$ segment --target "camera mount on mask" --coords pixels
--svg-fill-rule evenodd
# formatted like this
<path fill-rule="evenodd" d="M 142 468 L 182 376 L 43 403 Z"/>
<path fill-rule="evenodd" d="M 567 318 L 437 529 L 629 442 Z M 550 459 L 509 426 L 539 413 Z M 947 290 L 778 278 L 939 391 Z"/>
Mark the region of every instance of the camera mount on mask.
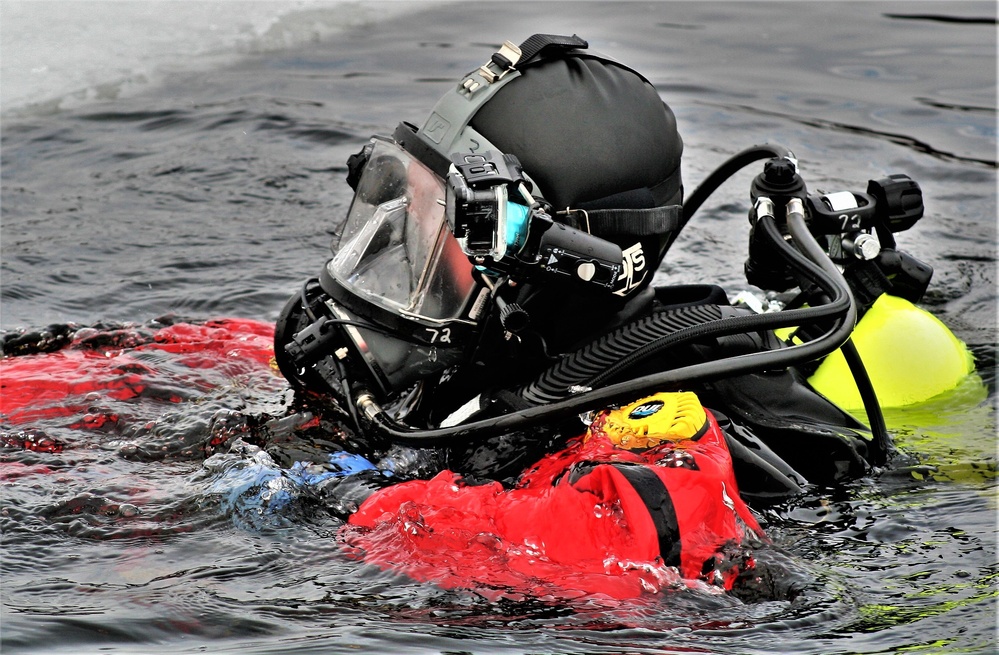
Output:
<path fill-rule="evenodd" d="M 449 227 L 466 255 L 482 270 L 504 275 L 517 282 L 527 282 L 540 275 L 558 276 L 611 290 L 615 288 L 623 270 L 623 254 L 618 245 L 553 220 L 547 207 L 530 195 L 520 162 L 515 156 L 486 151 L 483 155 L 456 153 L 447 179 L 446 215 Z M 510 190 L 519 196 L 520 203 L 510 200 Z"/>
<path fill-rule="evenodd" d="M 421 130 L 403 123 L 392 139 L 376 138 L 348 162 L 355 195 L 335 257 L 288 302 L 277 324 L 275 355 L 282 372 L 296 388 L 333 397 L 350 413 L 357 427 L 400 441 L 455 444 L 559 422 L 660 391 L 695 388 L 723 412 L 772 437 L 744 457 L 766 458 L 770 445 L 807 468 L 823 465 L 805 460 L 792 433 L 809 428 L 845 454 L 831 457 L 833 473 L 887 459 L 890 442 L 873 389 L 850 337 L 858 318 L 885 292 L 917 302 L 929 284 L 932 268 L 897 250 L 893 234 L 910 228 L 923 214 L 920 186 L 902 174 L 869 182 L 866 192 L 809 194 L 792 152 L 779 145 L 755 146 L 732 156 L 680 205 L 679 142 L 671 112 L 644 77 L 608 58 L 589 52 L 579 37 L 561 37 L 550 47 L 536 34 L 529 59 L 511 43 L 443 97 Z M 749 256 L 745 263 L 746 280 L 776 300 L 762 314 L 730 301 L 712 285 L 652 286 L 652 273 L 685 224 L 709 196 L 738 170 L 766 159 L 751 187 Z M 535 87 L 589 78 L 620 91 L 613 99 L 576 89 L 571 111 L 594 97 L 592 111 L 610 122 L 623 113 L 610 103 L 630 103 L 632 130 L 613 132 L 618 141 L 608 142 L 605 134 L 561 134 L 543 149 L 531 147 L 552 124 L 548 111 L 569 111 L 566 105 L 548 106 Z M 842 349 L 862 395 L 874 438 L 863 438 L 867 428 L 806 386 L 802 380 L 827 354 Z M 512 137 L 506 117 L 523 95 L 539 115 L 523 114 L 517 127 L 531 136 L 523 142 Z M 593 169 L 573 174 L 578 162 L 567 149 L 585 147 L 591 138 Z M 661 145 L 636 158 L 614 148 L 635 149 L 652 139 Z M 797 417 L 793 429 L 781 426 L 780 412 Z M 794 335 L 782 341 L 773 331 L 788 330 Z"/>

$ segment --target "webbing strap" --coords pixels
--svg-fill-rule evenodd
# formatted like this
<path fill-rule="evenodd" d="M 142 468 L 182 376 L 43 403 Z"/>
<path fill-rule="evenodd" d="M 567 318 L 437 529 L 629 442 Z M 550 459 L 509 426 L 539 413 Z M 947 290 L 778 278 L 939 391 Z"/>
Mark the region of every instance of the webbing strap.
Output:
<path fill-rule="evenodd" d="M 681 563 L 681 536 L 676 512 L 671 498 L 663 482 L 650 467 L 622 462 L 615 462 L 610 464 L 621 472 L 638 494 L 648 510 L 656 529 L 659 543 L 660 554 L 666 566 L 680 567 Z"/>
<path fill-rule="evenodd" d="M 588 49 L 588 42 L 574 34 L 570 37 L 561 35 L 543 34 L 534 34 L 526 39 L 520 46 L 521 56 L 517 65 L 522 66 L 531 62 L 536 58 L 540 58 L 551 55 L 553 51 L 566 51 L 576 49 Z"/>
<path fill-rule="evenodd" d="M 597 236 L 626 236 L 639 237 L 656 236 L 671 233 L 679 228 L 682 214 L 682 205 L 667 205 L 665 206 L 641 209 L 600 209 L 588 210 L 568 209 L 558 214 L 569 216 L 575 228 L 587 231 Z"/>
<path fill-rule="evenodd" d="M 516 67 L 544 58 L 558 51 L 564 52 L 587 47 L 587 42 L 576 35 L 569 37 L 554 35 L 536 34 L 524 41 L 518 55 L 516 46 L 506 44 L 484 65 L 465 76 L 454 90 L 441 98 L 419 132 L 419 137 L 430 141 L 437 146 L 431 147 L 444 152 L 452 152 L 469 149 L 480 150 L 484 140 L 480 135 L 464 134 L 469 131 L 468 124 L 480 107 L 486 102 L 502 87 L 520 75 Z"/>
<path fill-rule="evenodd" d="M 660 554 L 666 566 L 680 567 L 681 563 L 682 542 L 675 506 L 663 481 L 650 466 L 631 462 L 614 462 L 586 461 L 575 464 L 571 469 L 568 481 L 572 485 L 599 466 L 608 465 L 618 470 L 633 488 L 646 507 L 656 530 Z"/>

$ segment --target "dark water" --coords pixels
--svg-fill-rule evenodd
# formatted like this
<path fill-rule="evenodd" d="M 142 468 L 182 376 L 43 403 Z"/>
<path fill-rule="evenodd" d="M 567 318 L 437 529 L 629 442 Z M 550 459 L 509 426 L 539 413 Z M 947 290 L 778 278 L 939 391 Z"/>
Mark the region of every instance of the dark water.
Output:
<path fill-rule="evenodd" d="M 2 450 L 2 651 L 7 652 L 180 652 L 761 653 L 996 653 L 996 439 L 994 357 L 996 338 L 996 6 L 992 3 L 707 3 L 451 4 L 368 26 L 307 48 L 250 57 L 230 68 L 174 77 L 145 94 L 57 113 L 6 114 L 2 148 L 2 326 L 7 331 L 64 323 L 147 323 L 167 313 L 195 320 L 234 315 L 271 322 L 302 279 L 316 273 L 350 198 L 343 162 L 374 132 L 388 133 L 400 119 L 419 122 L 451 81 L 484 60 L 503 39 L 518 41 L 534 32 L 575 33 L 648 76 L 674 109 L 685 144 L 683 175 L 689 191 L 729 155 L 757 142 L 779 142 L 793 148 L 811 190 L 865 189 L 867 179 L 903 171 L 921 183 L 928 216 L 899 238 L 900 246 L 936 268 L 925 305 L 964 338 L 979 358 L 981 377 L 941 401 L 887 417 L 905 458 L 840 490 L 815 490 L 799 502 L 762 513 L 775 547 L 759 556 L 785 571 L 797 595 L 754 604 L 691 590 L 615 605 L 593 601 L 490 601 L 469 592 L 445 592 L 346 559 L 331 540 L 340 520 L 325 508 L 293 494 L 284 511 L 251 502 L 274 462 L 197 446 L 217 437 L 224 446 L 285 411 L 290 395 L 280 378 L 256 371 L 209 378 L 182 403 L 93 400 L 97 414 L 122 413 L 115 429 L 83 429 L 69 420 L 48 419 L 37 428 L 68 446 L 59 454 L 18 448 L 17 431 L 1 424 L 7 445 Z M 669 254 L 659 276 L 668 281 L 715 281 L 736 292 L 743 287 L 748 183 L 754 170 L 737 177 L 710 200 Z M 165 368 L 181 394 L 186 374 Z M 262 430 L 279 442 L 280 424 Z"/>

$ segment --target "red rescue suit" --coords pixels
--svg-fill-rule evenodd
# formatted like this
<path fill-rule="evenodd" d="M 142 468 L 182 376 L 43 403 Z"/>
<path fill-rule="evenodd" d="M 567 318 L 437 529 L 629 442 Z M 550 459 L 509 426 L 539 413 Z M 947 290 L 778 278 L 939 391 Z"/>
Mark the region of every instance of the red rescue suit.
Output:
<path fill-rule="evenodd" d="M 646 440 L 626 426 L 636 450 L 622 447 L 621 430 L 608 429 L 607 412 L 597 417 L 587 434 L 571 441 L 565 449 L 542 459 L 523 475 L 514 489 L 506 489 L 498 482 L 477 486 L 468 485 L 448 470 L 429 480 L 411 481 L 378 491 L 363 503 L 339 535 L 350 551 L 381 568 L 399 570 L 420 581 L 432 581 L 443 587 L 514 589 L 531 594 L 602 593 L 619 599 L 697 581 L 730 589 L 740 572 L 754 567 L 748 544 L 763 537 L 761 528 L 739 496 L 724 435 L 713 417 L 701 408 L 702 421 L 695 434 Z M 623 410 L 635 414 L 655 403 L 645 399 Z"/>

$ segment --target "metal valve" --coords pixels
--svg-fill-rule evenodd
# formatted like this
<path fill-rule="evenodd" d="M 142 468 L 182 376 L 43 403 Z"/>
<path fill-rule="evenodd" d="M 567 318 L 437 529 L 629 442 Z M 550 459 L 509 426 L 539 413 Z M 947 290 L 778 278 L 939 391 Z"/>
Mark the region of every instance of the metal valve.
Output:
<path fill-rule="evenodd" d="M 867 261 L 875 259 L 881 253 L 881 245 L 877 238 L 871 234 L 864 233 L 843 236 L 842 245 L 844 252 L 852 255 L 860 260 Z"/>

